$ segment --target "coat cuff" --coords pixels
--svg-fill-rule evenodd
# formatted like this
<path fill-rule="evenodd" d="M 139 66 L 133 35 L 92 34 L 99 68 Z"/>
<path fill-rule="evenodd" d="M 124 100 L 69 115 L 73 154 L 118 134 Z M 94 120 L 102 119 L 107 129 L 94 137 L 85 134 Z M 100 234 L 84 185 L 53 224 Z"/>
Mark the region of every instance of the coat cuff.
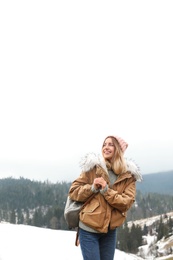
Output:
<path fill-rule="evenodd" d="M 97 193 L 101 190 L 98 189 L 95 189 L 94 185 L 92 183 L 91 190 L 93 193 Z"/>
<path fill-rule="evenodd" d="M 100 191 L 101 194 L 104 194 L 108 189 L 108 183 L 103 190 L 102 188 Z"/>

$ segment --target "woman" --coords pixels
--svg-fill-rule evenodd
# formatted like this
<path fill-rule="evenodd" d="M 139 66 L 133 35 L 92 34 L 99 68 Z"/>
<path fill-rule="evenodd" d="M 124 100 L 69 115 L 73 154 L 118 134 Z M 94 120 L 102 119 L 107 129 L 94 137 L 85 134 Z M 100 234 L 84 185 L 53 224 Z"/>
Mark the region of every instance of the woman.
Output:
<path fill-rule="evenodd" d="M 124 223 L 127 212 L 135 201 L 136 189 L 136 180 L 141 181 L 142 178 L 138 168 L 132 161 L 127 161 L 124 157 L 124 153 L 128 145 L 123 139 L 117 136 L 108 136 L 104 141 L 102 147 L 102 153 L 103 159 L 100 157 L 93 154 L 88 154 L 81 162 L 82 172 L 80 175 L 72 184 L 69 191 L 69 195 L 72 200 L 85 202 L 94 192 L 96 194 L 80 213 L 79 230 L 79 237 L 80 245 L 83 257 L 84 260 L 113 260 L 115 251 L 116 241 L 116 229 Z"/>

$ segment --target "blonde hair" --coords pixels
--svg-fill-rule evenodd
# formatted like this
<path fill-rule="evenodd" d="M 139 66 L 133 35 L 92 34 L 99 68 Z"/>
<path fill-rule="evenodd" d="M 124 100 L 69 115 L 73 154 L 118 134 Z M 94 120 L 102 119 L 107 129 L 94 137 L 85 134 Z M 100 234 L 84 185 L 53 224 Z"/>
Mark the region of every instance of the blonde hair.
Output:
<path fill-rule="evenodd" d="M 107 138 L 111 138 L 113 144 L 115 148 L 115 151 L 113 156 L 111 160 L 110 161 L 106 160 L 105 159 L 106 163 L 111 164 L 111 167 L 113 171 L 117 174 L 120 174 L 127 171 L 127 167 L 124 157 L 123 153 L 117 140 L 115 140 L 117 139 L 111 136 L 109 136 L 104 140 L 103 144 L 104 146 L 104 143 Z"/>

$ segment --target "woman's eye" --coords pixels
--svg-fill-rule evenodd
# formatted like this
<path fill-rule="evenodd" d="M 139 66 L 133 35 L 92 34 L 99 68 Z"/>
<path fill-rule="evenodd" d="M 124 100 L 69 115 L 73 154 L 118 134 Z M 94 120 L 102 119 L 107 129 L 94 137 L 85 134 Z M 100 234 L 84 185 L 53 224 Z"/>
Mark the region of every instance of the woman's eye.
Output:
<path fill-rule="evenodd" d="M 109 143 L 107 144 L 103 144 L 103 147 L 108 146 L 114 147 L 114 144 L 113 143 Z"/>

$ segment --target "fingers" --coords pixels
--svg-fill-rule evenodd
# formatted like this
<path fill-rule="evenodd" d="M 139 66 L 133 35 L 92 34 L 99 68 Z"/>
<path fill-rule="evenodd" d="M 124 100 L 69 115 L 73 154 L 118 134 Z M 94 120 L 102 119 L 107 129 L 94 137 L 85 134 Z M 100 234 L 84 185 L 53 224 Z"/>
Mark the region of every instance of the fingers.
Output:
<path fill-rule="evenodd" d="M 93 183 L 96 188 L 98 189 L 102 188 L 103 189 L 106 185 L 107 184 L 103 177 L 98 177 L 100 178 L 95 178 Z"/>

